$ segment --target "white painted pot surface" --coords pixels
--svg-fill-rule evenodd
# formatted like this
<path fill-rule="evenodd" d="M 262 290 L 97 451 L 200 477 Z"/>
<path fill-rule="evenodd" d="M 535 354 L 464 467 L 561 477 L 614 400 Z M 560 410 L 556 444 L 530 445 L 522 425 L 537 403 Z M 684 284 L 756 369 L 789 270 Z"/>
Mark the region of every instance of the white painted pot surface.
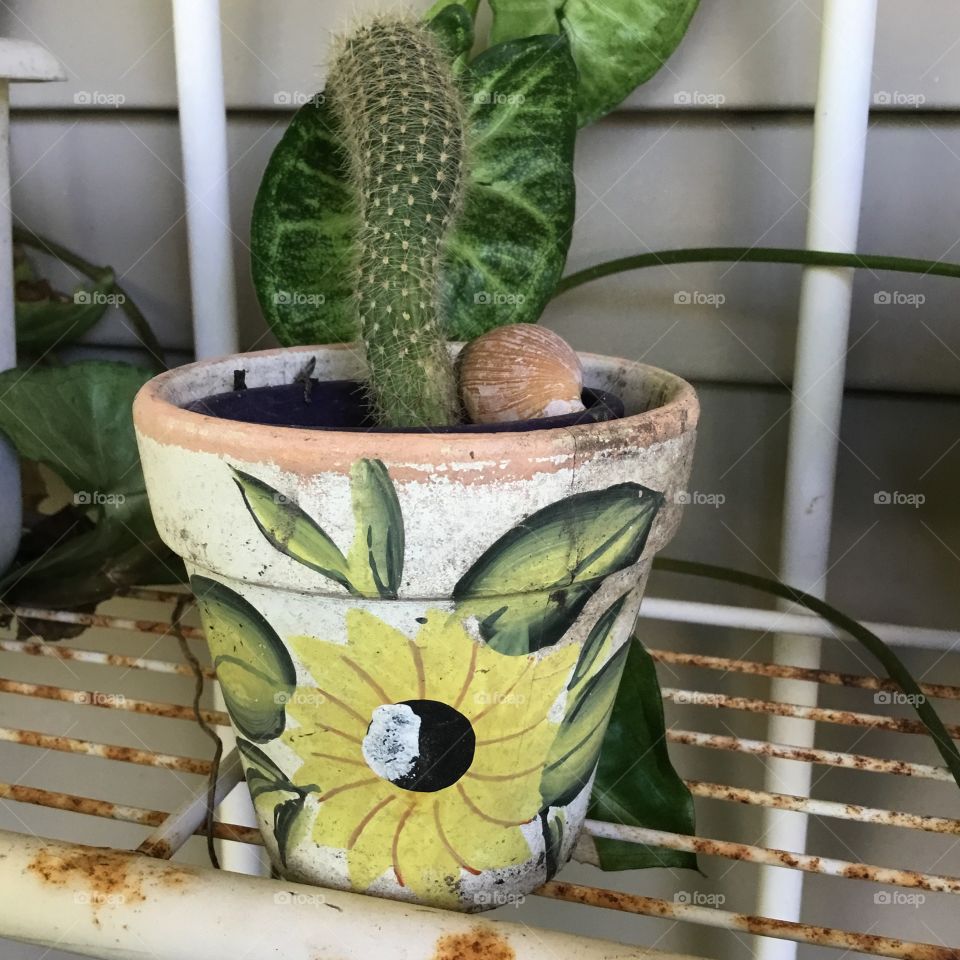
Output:
<path fill-rule="evenodd" d="M 193 364 L 162 374 L 143 387 L 134 404 L 134 418 L 151 507 L 162 539 L 186 561 L 235 730 L 243 749 L 248 783 L 274 865 L 289 879 L 467 910 L 498 906 L 539 886 L 569 857 L 584 817 L 599 748 L 653 555 L 676 530 L 691 463 L 698 412 L 696 396 L 687 382 L 655 368 L 585 353 L 585 385 L 619 394 L 628 414 L 620 420 L 548 430 L 475 434 L 324 431 L 240 423 L 185 410 L 184 404 L 233 389 L 235 369 L 245 369 L 248 387 L 290 383 L 312 356 L 319 380 L 358 378 L 359 356 L 347 345 L 273 350 Z"/>

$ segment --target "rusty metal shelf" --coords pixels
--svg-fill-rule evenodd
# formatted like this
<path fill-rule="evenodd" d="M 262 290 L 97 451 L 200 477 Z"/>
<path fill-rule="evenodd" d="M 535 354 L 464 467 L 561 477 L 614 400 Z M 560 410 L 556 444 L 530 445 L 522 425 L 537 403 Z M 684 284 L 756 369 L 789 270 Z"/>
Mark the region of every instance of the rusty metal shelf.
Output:
<path fill-rule="evenodd" d="M 18 609 L 5 639 L 0 637 L 0 673 L 25 657 L 103 668 L 97 690 L 0 678 L 0 694 L 75 705 L 77 733 L 98 710 L 127 711 L 184 723 L 196 723 L 191 705 L 129 696 L 124 690 L 125 679 L 140 672 L 192 677 L 188 664 L 154 656 L 154 646 L 171 633 L 170 619 L 157 616 L 158 603 L 171 614 L 177 591 L 137 590 L 122 602 L 152 611 L 152 618 Z M 0 802 L 14 807 L 27 832 L 31 809 L 46 808 L 142 826 L 151 830 L 137 850 L 167 860 L 192 834 L 203 832 L 209 760 L 156 750 L 147 743 L 137 747 L 99 742 L 87 737 L 0 726 L 0 740 L 40 750 L 104 759 L 135 768 L 151 767 L 197 778 L 183 781 L 183 806 L 172 812 L 124 804 L 21 782 L 0 782 Z M 960 952 L 955 946 L 905 941 L 895 937 L 737 913 L 710 906 L 567 882 L 561 877 L 540 888 L 537 896 L 621 911 L 880 956 L 956 960 Z M 901 869 L 761 846 L 587 821 L 587 835 L 614 838 L 735 861 L 791 868 L 807 873 L 872 882 L 893 888 L 951 895 L 960 894 L 960 878 L 905 868 Z M 696 798 L 753 807 L 787 810 L 818 817 L 960 837 L 960 820 L 908 811 L 884 809 L 838 800 L 792 796 L 735 785 L 691 778 L 687 783 Z M 765 757 L 783 757 L 817 765 L 846 768 L 868 774 L 912 778 L 917 781 L 951 781 L 946 768 L 921 762 L 824 749 L 806 749 L 743 737 L 670 727 L 667 734 L 671 743 Z M 665 685 L 664 701 L 717 711 L 796 717 L 827 724 L 904 734 L 923 733 L 917 721 L 875 712 L 852 712 Z M 722 680 L 727 675 L 800 679 L 828 686 L 894 692 L 894 684 L 874 677 L 652 648 L 653 657 L 663 666 L 698 670 L 705 680 Z M 123 634 L 125 653 L 98 651 L 85 642 L 86 634 L 53 644 L 28 635 L 40 623 L 62 622 Z M 218 839 L 261 846 L 259 831 L 241 824 L 217 822 L 213 831 Z M 227 795 L 243 775 L 234 753 L 228 754 L 219 771 L 218 796 Z M 960 686 L 925 684 L 925 695 L 948 702 L 960 700 Z M 207 708 L 202 713 L 209 724 L 226 728 L 229 718 L 220 710 Z M 202 634 L 196 626 L 185 626 L 182 634 L 203 651 Z M 592 845 L 582 842 L 577 855 L 589 862 Z M 83 818 L 77 817 L 76 841 L 84 839 Z M 213 672 L 204 666 L 203 675 L 210 686 Z M 0 919 L 0 936 L 11 932 Z M 24 639 L 13 639 L 17 627 Z"/>

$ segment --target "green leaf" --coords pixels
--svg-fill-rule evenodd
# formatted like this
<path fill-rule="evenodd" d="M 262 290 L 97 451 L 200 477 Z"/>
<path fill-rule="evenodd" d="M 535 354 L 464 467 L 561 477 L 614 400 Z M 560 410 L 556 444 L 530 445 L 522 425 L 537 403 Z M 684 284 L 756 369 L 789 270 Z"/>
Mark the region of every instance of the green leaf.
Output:
<path fill-rule="evenodd" d="M 565 0 L 490 0 L 493 16 L 489 43 L 495 44 L 525 37 L 561 33 L 560 16 Z"/>
<path fill-rule="evenodd" d="M 602 490 L 572 495 L 534 513 L 487 549 L 453 588 L 460 615 L 477 617 L 481 635 L 494 649 L 507 655 L 524 655 L 560 641 L 607 575 L 634 565 L 640 558 L 652 524 L 664 496 L 636 483 L 624 483 Z"/>
<path fill-rule="evenodd" d="M 285 727 L 285 704 L 295 689 L 296 675 L 292 659 L 275 631 L 259 612 L 244 598 L 223 584 L 195 574 L 189 581 L 196 597 L 206 638 L 214 658 L 214 664 L 228 710 L 235 725 L 249 740 L 262 743 L 277 738 Z"/>
<path fill-rule="evenodd" d="M 651 78 L 678 46 L 698 5 L 699 0 L 610 0 L 601 4 L 590 0 L 490 0 L 494 15 L 490 42 L 499 42 L 535 34 L 563 32 L 570 39 L 571 51 L 579 72 L 577 107 L 579 126 L 585 126 L 617 106 L 639 85 Z"/>
<path fill-rule="evenodd" d="M 111 302 L 107 298 L 114 293 L 114 278 L 111 271 L 106 271 L 92 288 L 78 285 L 71 298 L 58 294 L 46 284 L 44 292 L 48 295 L 38 299 L 22 299 L 24 285 L 18 285 L 15 309 L 16 338 L 18 350 L 41 353 L 77 340 L 100 320 Z M 39 284 L 30 283 L 30 290 L 37 291 Z"/>
<path fill-rule="evenodd" d="M 466 66 L 468 56 L 474 41 L 474 27 L 473 18 L 476 13 L 477 3 L 474 3 L 472 12 L 463 5 L 442 1 L 425 17 L 440 43 L 452 61 L 455 76 L 461 73 Z"/>
<path fill-rule="evenodd" d="M 21 604 L 61 609 L 102 602 L 113 597 L 126 586 L 183 582 L 187 578 L 181 562 L 162 542 L 152 525 L 145 499 L 142 508 L 143 525 L 139 528 L 125 524 L 116 514 L 101 516 L 92 530 L 79 522 L 39 556 L 18 558 L 0 580 L 0 594 L 7 605 Z"/>
<path fill-rule="evenodd" d="M 474 60 L 460 76 L 468 111 L 466 136 L 469 161 L 464 206 L 445 243 L 439 290 L 450 339 L 467 339 L 504 322 L 536 321 L 562 273 L 573 222 L 575 195 L 572 163 L 576 126 L 571 107 L 577 72 L 564 38 L 534 37 L 491 49 Z M 283 345 L 342 342 L 357 339 L 352 281 L 359 223 L 340 134 L 329 103 L 320 99 L 299 109 L 269 161 L 254 204 L 251 237 L 253 279 L 263 314 Z M 448 6 L 439 16 L 463 18 Z"/>
<path fill-rule="evenodd" d="M 625 668 L 603 741 L 588 813 L 590 818 L 690 835 L 695 835 L 694 807 L 691 794 L 672 766 L 667 748 L 662 698 L 653 660 L 638 641 L 631 641 L 623 648 L 628 651 Z M 602 870 L 615 870 L 664 867 L 698 868 L 694 854 L 596 837 L 595 842 Z"/>
<path fill-rule="evenodd" d="M 401 583 L 405 549 L 404 523 L 397 494 L 384 464 L 380 460 L 360 459 L 351 466 L 351 486 L 352 504 L 356 525 L 354 539 L 348 558 L 350 579 L 359 594 L 366 596 L 396 600 Z"/>
<path fill-rule="evenodd" d="M 584 643 L 583 648 L 567 688 L 572 689 L 580 683 L 588 673 L 601 651 L 620 612 L 629 594 L 624 594 L 613 603 L 597 620 Z"/>
<path fill-rule="evenodd" d="M 352 592 L 356 592 L 349 578 L 349 565 L 342 553 L 319 524 L 288 498 L 260 479 L 233 468 L 234 478 L 246 505 L 257 526 L 271 545 L 282 553 L 340 584 Z"/>
<path fill-rule="evenodd" d="M 570 700 L 547 759 L 540 786 L 544 806 L 562 806 L 572 802 L 588 783 L 596 767 L 608 720 L 612 711 L 629 645 L 624 643 L 613 656 L 577 690 L 570 694 Z"/>
<path fill-rule="evenodd" d="M 269 160 L 254 203 L 251 228 L 252 276 L 263 314 L 282 345 L 346 342 L 356 338 L 355 308 L 352 300 L 354 243 L 359 225 L 355 200 L 346 175 L 347 165 L 330 105 L 319 95 L 298 110 Z"/>
<path fill-rule="evenodd" d="M 26 536 L 17 559 L 0 581 L 0 594 L 7 603 L 37 604 L 61 608 L 99 602 L 134 584 L 181 582 L 187 578 L 181 562 L 161 541 L 152 520 L 137 450 L 131 412 L 133 397 L 152 372 L 119 363 L 87 361 L 56 368 L 15 369 L 0 373 L 0 427 L 24 459 L 45 463 L 74 493 L 74 506 L 66 524 L 50 540 L 37 527 L 40 540 Z"/>
<path fill-rule="evenodd" d="M 467 136 L 468 176 L 464 206 L 445 242 L 440 284 L 441 303 L 451 339 L 468 340 L 504 322 L 536 322 L 562 274 L 572 230 L 575 202 L 573 155 L 576 130 L 571 105 L 576 83 L 576 70 L 564 37 L 533 37 L 493 47 L 474 59 L 462 77 L 468 112 Z"/>
<path fill-rule="evenodd" d="M 131 404 L 136 392 L 154 374 L 126 364 L 101 361 L 83 361 L 59 368 L 14 369 L 0 373 L 0 429 L 9 437 L 21 456 L 47 464 L 75 492 L 104 495 L 144 493 L 144 485 L 132 422 Z"/>
<path fill-rule="evenodd" d="M 479 0 L 463 0 L 459 3 L 455 0 L 436 0 L 432 7 L 424 14 L 424 19 L 428 21 L 433 21 L 445 10 L 451 6 L 459 5 L 464 8 L 472 19 L 476 17 L 479 6 Z"/>

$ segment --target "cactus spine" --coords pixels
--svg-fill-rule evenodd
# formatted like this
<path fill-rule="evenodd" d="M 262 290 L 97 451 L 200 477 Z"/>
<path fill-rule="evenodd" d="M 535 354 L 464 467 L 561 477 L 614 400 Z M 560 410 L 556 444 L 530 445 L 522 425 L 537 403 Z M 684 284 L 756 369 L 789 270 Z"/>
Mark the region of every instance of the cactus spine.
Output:
<path fill-rule="evenodd" d="M 464 189 L 464 105 L 446 59 L 427 25 L 392 15 L 370 21 L 343 42 L 329 72 L 328 87 L 349 158 L 350 174 L 358 197 L 362 223 L 357 242 L 356 304 L 360 337 L 366 352 L 371 400 L 382 425 L 421 426 L 449 424 L 457 421 L 458 405 L 453 365 L 447 352 L 442 319 L 438 314 L 438 277 L 442 243 L 460 208 Z"/>

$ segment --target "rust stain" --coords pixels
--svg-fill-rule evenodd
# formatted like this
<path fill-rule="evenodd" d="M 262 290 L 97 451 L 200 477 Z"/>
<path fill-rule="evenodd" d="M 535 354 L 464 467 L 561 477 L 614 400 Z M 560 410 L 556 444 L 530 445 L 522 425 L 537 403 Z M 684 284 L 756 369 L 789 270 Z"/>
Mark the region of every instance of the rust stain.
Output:
<path fill-rule="evenodd" d="M 169 860 L 173 855 L 175 851 L 169 841 L 161 839 L 143 841 L 137 849 L 137 852 L 143 855 L 157 859 Z"/>
<path fill-rule="evenodd" d="M 115 804 L 102 800 L 65 794 L 56 794 L 37 788 L 11 784 L 0 787 L 0 798 L 11 799 L 20 802 L 66 810 L 114 820 L 117 816 L 117 808 Z M 150 820 L 145 819 L 140 821 L 152 825 Z M 157 826 L 165 815 L 160 814 Z"/>
<path fill-rule="evenodd" d="M 129 857 L 106 848 L 77 848 L 65 854 L 43 847 L 27 867 L 26 872 L 34 874 L 44 883 L 58 887 L 73 887 L 78 902 L 85 902 L 90 906 L 94 922 L 99 926 L 98 913 L 105 906 L 125 906 L 145 900 L 140 884 L 142 879 L 129 873 Z"/>
<path fill-rule="evenodd" d="M 488 924 L 478 924 L 465 933 L 448 934 L 439 938 L 432 960 L 515 960 L 516 954 L 508 940 Z"/>

